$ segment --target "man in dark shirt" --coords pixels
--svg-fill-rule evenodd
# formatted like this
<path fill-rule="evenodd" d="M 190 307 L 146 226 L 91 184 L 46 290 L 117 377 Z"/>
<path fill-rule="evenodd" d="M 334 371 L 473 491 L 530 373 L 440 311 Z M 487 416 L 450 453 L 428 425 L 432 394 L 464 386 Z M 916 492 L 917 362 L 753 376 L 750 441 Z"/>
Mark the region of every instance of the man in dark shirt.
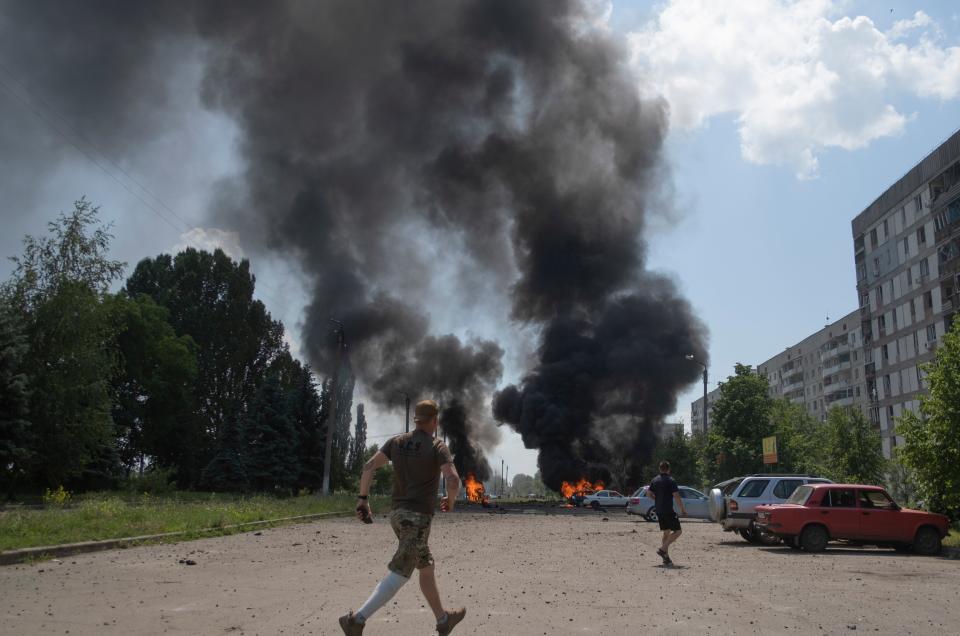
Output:
<path fill-rule="evenodd" d="M 680 522 L 674 507 L 674 501 L 681 516 L 686 516 L 685 508 L 675 481 L 670 475 L 670 464 L 666 461 L 662 461 L 659 466 L 660 475 L 653 479 L 648 488 L 647 495 L 654 500 L 660 528 L 663 532 L 662 546 L 656 552 L 662 558 L 665 565 L 672 565 L 672 561 L 669 556 L 669 546 L 679 538 L 682 533 Z"/>
<path fill-rule="evenodd" d="M 414 569 L 418 569 L 421 590 L 437 619 L 437 632 L 442 635 L 449 634 L 465 615 L 465 608 L 447 611 L 443 609 L 434 574 L 434 562 L 428 546 L 431 523 L 435 508 L 440 474 L 446 477 L 446 496 L 441 501 L 441 512 L 453 511 L 460 483 L 451 453 L 443 442 L 433 436 L 437 429 L 439 409 L 436 401 L 426 400 L 417 404 L 415 410 L 415 431 L 393 437 L 365 464 L 361 478 L 358 502 L 356 509 L 358 518 L 365 523 L 372 523 L 372 512 L 367 499 L 375 470 L 392 461 L 394 469 L 394 484 L 392 496 L 391 526 L 398 539 L 398 549 L 390 562 L 388 575 L 379 582 L 370 598 L 359 609 L 339 618 L 340 625 L 347 636 L 358 636 L 362 633 L 366 620 L 391 599 L 409 579 Z"/>

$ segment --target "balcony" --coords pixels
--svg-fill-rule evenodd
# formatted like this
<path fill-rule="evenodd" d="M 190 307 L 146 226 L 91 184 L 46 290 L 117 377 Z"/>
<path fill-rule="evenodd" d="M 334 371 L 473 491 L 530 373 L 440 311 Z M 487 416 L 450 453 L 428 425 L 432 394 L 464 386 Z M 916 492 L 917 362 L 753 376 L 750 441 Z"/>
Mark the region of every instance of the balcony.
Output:
<path fill-rule="evenodd" d="M 793 392 L 798 390 L 802 391 L 803 387 L 803 380 L 802 379 L 793 381 L 789 384 L 784 384 L 782 387 L 782 393 L 785 395 Z"/>
<path fill-rule="evenodd" d="M 853 364 L 848 360 L 845 361 L 833 363 L 829 366 L 823 366 L 822 375 L 825 379 L 827 377 L 843 371 L 849 371 Z"/>

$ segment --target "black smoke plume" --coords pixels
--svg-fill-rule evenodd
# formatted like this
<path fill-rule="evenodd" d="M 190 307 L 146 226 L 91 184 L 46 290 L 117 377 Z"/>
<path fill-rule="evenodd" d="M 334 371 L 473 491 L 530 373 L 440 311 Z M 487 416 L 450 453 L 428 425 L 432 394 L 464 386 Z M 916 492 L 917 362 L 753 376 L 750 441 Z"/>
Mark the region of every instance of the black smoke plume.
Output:
<path fill-rule="evenodd" d="M 704 330 L 669 281 L 645 271 L 646 216 L 665 206 L 668 177 L 660 158 L 668 111 L 660 100 L 642 100 L 621 44 L 596 23 L 602 4 L 588 0 L 237 1 L 217 0 L 192 4 L 110 0 L 64 3 L 5 0 L 0 19 L 0 54 L 31 70 L 31 89 L 67 110 L 73 126 L 101 135 L 105 147 L 121 152 L 148 139 L 177 97 L 158 78 L 173 76 L 181 64 L 203 64 L 202 100 L 207 107 L 228 114 L 241 129 L 242 180 L 224 187 L 214 218 L 262 247 L 296 260 L 308 278 L 311 291 L 302 333 L 311 363 L 321 372 L 331 369 L 330 317 L 343 322 L 357 380 L 381 403 L 396 402 L 395 391 L 443 399 L 448 432 L 462 431 L 461 452 L 497 441 L 487 401 L 502 373 L 503 348 L 490 340 L 435 335 L 438 315 L 452 325 L 466 312 L 486 315 L 504 333 L 511 324 L 537 327 L 542 335 L 538 363 L 523 380 L 497 394 L 492 415 L 519 431 L 528 447 L 540 449 L 539 462 L 546 484 L 606 473 L 610 461 L 625 457 L 635 464 L 649 454 L 653 427 L 673 409 L 678 389 L 696 379 L 697 367 L 683 360 L 684 353 L 705 354 Z"/>

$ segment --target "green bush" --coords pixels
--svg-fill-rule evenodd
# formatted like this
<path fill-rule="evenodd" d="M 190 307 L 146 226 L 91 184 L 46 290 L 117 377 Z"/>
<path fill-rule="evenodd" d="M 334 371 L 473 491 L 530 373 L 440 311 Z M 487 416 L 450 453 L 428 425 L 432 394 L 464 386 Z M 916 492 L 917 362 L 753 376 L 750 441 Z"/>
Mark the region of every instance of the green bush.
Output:
<path fill-rule="evenodd" d="M 162 495 L 172 493 L 175 489 L 174 471 L 170 469 L 158 468 L 154 468 L 144 472 L 142 475 L 133 475 L 125 480 L 123 484 L 124 489 L 130 493 L 139 494 Z"/>

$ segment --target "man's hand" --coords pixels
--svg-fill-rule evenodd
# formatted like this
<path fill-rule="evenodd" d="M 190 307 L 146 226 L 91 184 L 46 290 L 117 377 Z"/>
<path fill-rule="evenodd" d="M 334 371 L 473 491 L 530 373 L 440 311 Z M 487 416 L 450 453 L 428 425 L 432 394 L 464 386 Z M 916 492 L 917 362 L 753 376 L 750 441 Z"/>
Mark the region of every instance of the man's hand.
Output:
<path fill-rule="evenodd" d="M 440 501 L 440 512 L 451 512 L 453 509 L 452 501 L 447 496 L 443 496 Z"/>
<path fill-rule="evenodd" d="M 369 504 L 368 500 L 359 499 L 356 508 L 356 512 L 357 518 L 365 524 L 369 524 L 373 523 L 372 510 Z"/>
<path fill-rule="evenodd" d="M 687 511 L 686 513 L 685 507 L 681 506 L 680 511 L 680 516 L 682 517 L 686 517 L 687 515 Z"/>

